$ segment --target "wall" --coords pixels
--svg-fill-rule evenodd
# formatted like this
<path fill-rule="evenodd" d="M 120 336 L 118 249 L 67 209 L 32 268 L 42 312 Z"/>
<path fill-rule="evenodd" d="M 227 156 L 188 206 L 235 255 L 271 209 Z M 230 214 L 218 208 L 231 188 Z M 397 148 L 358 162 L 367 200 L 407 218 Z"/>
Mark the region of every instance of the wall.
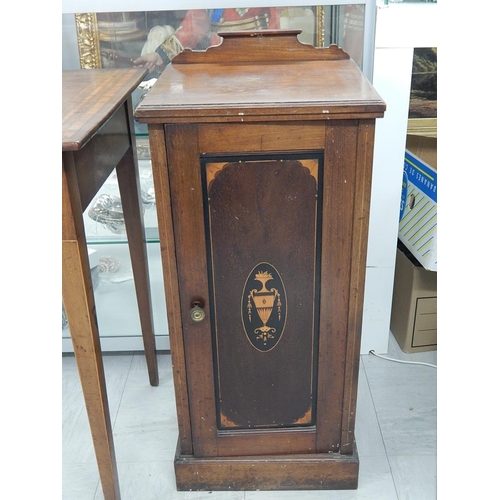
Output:
<path fill-rule="evenodd" d="M 374 60 L 373 84 L 388 106 L 383 119 L 377 121 L 375 142 L 373 178 L 366 283 L 364 319 L 361 352 L 366 353 L 372 349 L 379 353 L 387 352 L 394 276 L 402 176 L 408 114 L 413 54 L 414 47 L 437 47 L 437 3 L 399 3 L 377 7 Z"/>

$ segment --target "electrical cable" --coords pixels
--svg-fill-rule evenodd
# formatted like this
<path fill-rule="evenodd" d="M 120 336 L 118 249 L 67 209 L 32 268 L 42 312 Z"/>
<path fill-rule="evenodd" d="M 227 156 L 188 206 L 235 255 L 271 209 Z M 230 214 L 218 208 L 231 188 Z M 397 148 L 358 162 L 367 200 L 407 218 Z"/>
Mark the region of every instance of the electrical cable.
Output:
<path fill-rule="evenodd" d="M 405 361 L 387 357 L 381 355 L 374 352 L 374 350 L 370 350 L 369 353 L 377 357 L 387 360 L 404 364 L 409 364 L 422 365 L 432 367 L 437 369 L 437 365 L 421 362 Z"/>

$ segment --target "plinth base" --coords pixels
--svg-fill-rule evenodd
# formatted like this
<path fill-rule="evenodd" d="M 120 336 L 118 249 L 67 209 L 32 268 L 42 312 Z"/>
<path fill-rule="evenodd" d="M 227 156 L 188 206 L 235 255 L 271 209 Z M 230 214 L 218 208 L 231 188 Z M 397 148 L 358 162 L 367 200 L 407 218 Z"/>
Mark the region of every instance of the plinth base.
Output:
<path fill-rule="evenodd" d="M 359 458 L 355 447 L 353 455 L 343 455 L 336 453 L 297 455 L 275 455 L 263 456 L 196 458 L 192 456 L 181 456 L 178 448 L 174 462 L 177 486 L 178 491 L 276 490 L 325 490 L 358 489 Z"/>

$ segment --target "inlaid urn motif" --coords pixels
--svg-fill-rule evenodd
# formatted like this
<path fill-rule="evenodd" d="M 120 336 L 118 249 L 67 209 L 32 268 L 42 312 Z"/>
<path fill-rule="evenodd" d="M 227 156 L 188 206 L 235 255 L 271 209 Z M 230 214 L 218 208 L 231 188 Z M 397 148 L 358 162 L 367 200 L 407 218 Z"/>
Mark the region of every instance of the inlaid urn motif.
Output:
<path fill-rule="evenodd" d="M 269 351 L 275 347 L 283 334 L 286 318 L 286 297 L 283 283 L 278 271 L 269 263 L 259 263 L 252 271 L 247 278 L 242 299 L 242 316 L 244 328 L 249 341 L 257 349 L 261 351 Z"/>

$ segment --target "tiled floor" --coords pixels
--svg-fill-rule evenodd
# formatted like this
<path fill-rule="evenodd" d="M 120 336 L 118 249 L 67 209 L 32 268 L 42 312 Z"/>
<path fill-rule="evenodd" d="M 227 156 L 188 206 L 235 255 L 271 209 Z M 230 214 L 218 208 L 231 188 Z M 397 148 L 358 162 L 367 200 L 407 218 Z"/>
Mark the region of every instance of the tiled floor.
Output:
<path fill-rule="evenodd" d="M 144 354 L 126 354 L 104 356 L 105 370 L 121 491 L 123 500 L 166 500 L 175 499 L 198 500 L 293 500 L 339 499 L 394 500 L 434 500 L 436 496 L 436 369 L 428 366 L 396 363 L 370 355 L 361 356 L 356 429 L 356 436 L 360 460 L 359 488 L 355 491 L 247 492 L 176 492 L 172 460 L 177 439 L 176 418 L 171 369 L 171 357 L 167 354 L 159 354 L 160 386 L 155 388 L 149 386 Z M 75 360 L 72 356 L 63 356 L 62 363 L 63 425 L 62 429 L 63 457 L 63 500 L 103 500 L 102 492 Z M 437 364 L 437 351 L 409 355 L 402 352 L 391 335 L 388 357 Z"/>

